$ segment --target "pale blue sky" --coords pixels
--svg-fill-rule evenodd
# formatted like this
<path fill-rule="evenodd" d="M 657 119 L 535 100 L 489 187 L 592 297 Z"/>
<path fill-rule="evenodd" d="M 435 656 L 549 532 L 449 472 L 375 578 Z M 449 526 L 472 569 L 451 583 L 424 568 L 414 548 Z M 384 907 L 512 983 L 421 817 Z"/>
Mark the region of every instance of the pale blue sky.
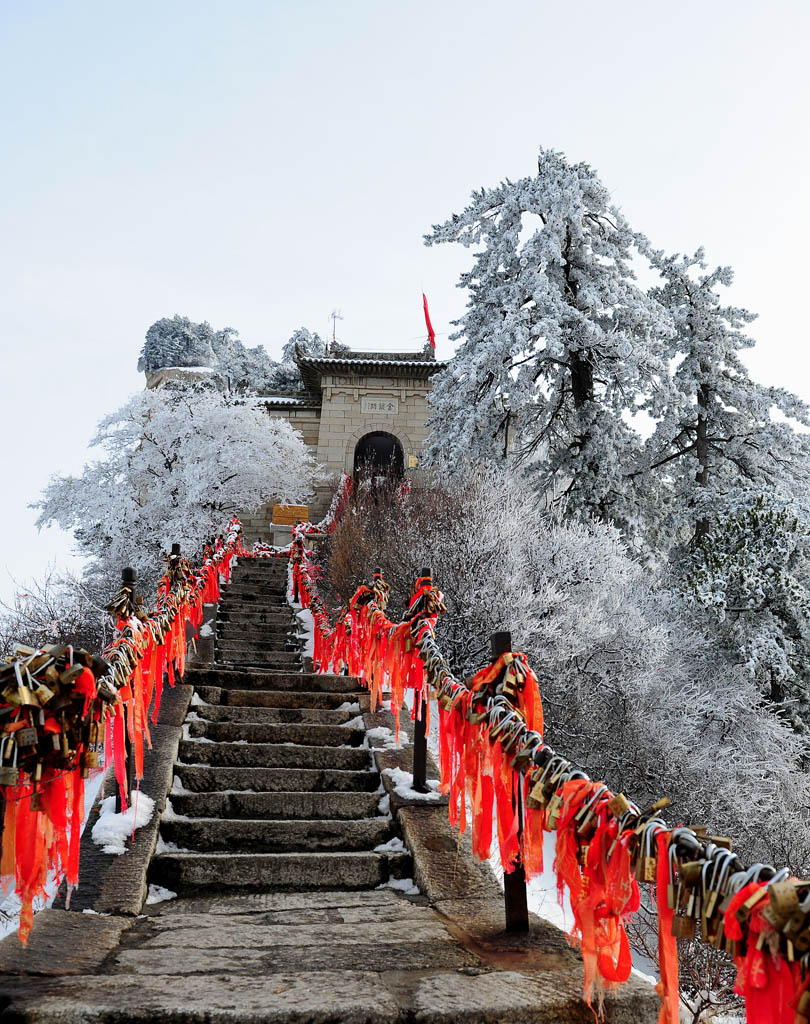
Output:
<path fill-rule="evenodd" d="M 454 283 L 470 254 L 421 244 L 421 234 L 464 204 L 472 188 L 531 173 L 540 143 L 594 164 L 632 223 L 661 247 L 682 251 L 705 243 L 711 258 L 738 271 L 731 299 L 761 314 L 752 331 L 761 343 L 750 363 L 759 378 L 791 387 L 810 401 L 805 308 L 808 219 L 807 53 L 810 6 L 805 1 L 549 2 L 273 3 L 243 2 L 38 3 L 0 1 L 0 233 L 0 299 L 3 471 L 1 595 L 11 592 L 4 566 L 21 578 L 65 557 L 70 545 L 56 530 L 36 535 L 29 503 L 52 472 L 80 470 L 95 422 L 144 383 L 134 369 L 145 330 L 157 318 L 178 313 L 237 328 L 246 344 L 263 343 L 274 355 L 298 325 L 324 332 L 335 305 L 344 312 L 338 335 L 358 348 L 416 346 L 424 335 L 420 292 L 428 291 L 435 330 L 445 332 L 465 301 Z M 452 350 L 440 336 L 440 355 Z"/>

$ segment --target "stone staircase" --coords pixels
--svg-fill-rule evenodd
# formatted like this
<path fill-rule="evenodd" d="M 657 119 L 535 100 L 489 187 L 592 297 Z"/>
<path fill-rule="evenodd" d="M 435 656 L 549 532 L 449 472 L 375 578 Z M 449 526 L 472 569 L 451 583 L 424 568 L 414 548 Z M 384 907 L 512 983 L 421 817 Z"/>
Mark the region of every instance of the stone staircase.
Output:
<path fill-rule="evenodd" d="M 366 745 L 361 712 L 367 710 L 368 694 L 350 677 L 301 673 L 298 646 L 286 597 L 286 561 L 269 559 L 245 562 L 235 568 L 231 584 L 224 589 L 217 622 L 216 667 L 189 669 L 185 680 L 194 684 L 197 696 L 185 724 L 171 793 L 161 826 L 159 850 L 150 867 L 149 880 L 183 895 L 207 890 L 268 891 L 372 888 L 390 880 L 412 874 L 409 854 L 376 850 L 394 839 L 391 815 L 381 812 L 382 785 Z"/>
<path fill-rule="evenodd" d="M 404 804 L 385 776 L 389 795 L 383 798 L 378 769 L 409 767 L 410 750 L 368 750 L 361 713 L 375 730 L 389 714 L 368 715 L 368 696 L 351 678 L 301 673 L 290 635 L 291 615 L 284 603 L 285 562 L 270 560 L 239 564 L 221 603 L 215 663 L 186 670 L 196 692 L 187 715 L 188 692 L 178 686 L 164 697 L 164 723 L 154 729 L 152 792 L 162 797 L 174 775 L 154 857 L 155 821 L 137 832 L 126 857 L 109 857 L 94 886 L 95 900 L 83 907 L 87 878 L 68 909 L 46 909 L 37 914 L 27 950 L 11 935 L 0 943 L 0 1024 L 338 1024 L 484 1024 L 495 1021 L 513 1024 L 591 1024 L 595 1016 L 582 1000 L 582 964 L 559 931 L 535 920 L 530 936 L 505 935 L 502 895 L 494 878 L 451 833 L 445 805 Z M 651 1024 L 659 1014 L 654 987 L 633 980 L 606 1003 L 606 1024 Z M 143 904 L 144 870 L 149 880 L 178 896 L 158 891 Z M 386 807 L 393 802 L 398 824 L 414 855 L 405 852 Z M 401 877 L 400 892 L 384 883 Z M 416 876 L 421 892 L 406 880 Z"/>

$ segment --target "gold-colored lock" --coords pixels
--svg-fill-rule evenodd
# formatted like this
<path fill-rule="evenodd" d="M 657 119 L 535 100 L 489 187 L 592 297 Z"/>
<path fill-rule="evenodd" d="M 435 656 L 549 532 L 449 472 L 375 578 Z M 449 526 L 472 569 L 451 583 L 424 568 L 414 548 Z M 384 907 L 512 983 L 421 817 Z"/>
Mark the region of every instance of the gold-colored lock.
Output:
<path fill-rule="evenodd" d="M 608 804 L 608 808 L 612 815 L 617 819 L 632 809 L 630 802 L 624 794 L 619 793 L 614 795 Z"/>

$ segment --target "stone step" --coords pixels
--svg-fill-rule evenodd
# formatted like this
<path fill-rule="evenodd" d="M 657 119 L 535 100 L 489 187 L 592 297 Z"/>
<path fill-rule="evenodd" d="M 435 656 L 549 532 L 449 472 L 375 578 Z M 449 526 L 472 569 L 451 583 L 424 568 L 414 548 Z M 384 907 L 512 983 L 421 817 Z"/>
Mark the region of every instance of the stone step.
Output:
<path fill-rule="evenodd" d="M 291 707 L 261 707 L 217 705 L 195 706 L 193 710 L 199 718 L 214 722 L 242 722 L 254 724 L 308 724 L 338 726 L 343 725 L 355 718 L 361 712 L 341 711 L 332 709 Z"/>
<path fill-rule="evenodd" d="M 231 606 L 236 605 L 254 606 L 259 605 L 278 606 L 286 604 L 286 589 L 277 587 L 256 588 L 253 584 L 237 589 L 234 584 L 226 588 L 221 588 L 221 603 Z"/>
<path fill-rule="evenodd" d="M 232 850 L 277 853 L 299 851 L 372 851 L 375 846 L 388 842 L 392 836 L 392 824 L 389 818 L 377 817 L 358 820 L 323 819 L 284 821 L 261 819 L 247 820 L 204 818 L 189 820 L 170 820 L 161 822 L 160 830 L 163 841 L 174 843 L 182 849 L 198 851 Z"/>
<path fill-rule="evenodd" d="M 231 792 L 209 792 L 171 793 L 170 798 L 175 814 L 191 818 L 224 818 L 289 820 L 340 819 L 345 820 L 377 817 L 380 794 L 375 792 L 314 792 L 304 791 L 284 792 L 270 791 L 255 793 L 235 791 Z"/>
<path fill-rule="evenodd" d="M 221 662 L 226 666 L 241 667 L 248 669 L 292 669 L 300 664 L 300 653 L 293 651 L 258 651 L 245 651 L 223 650 L 215 648 L 215 662 Z"/>
<path fill-rule="evenodd" d="M 258 598 L 250 599 L 238 593 L 229 594 L 223 590 L 221 600 L 218 604 L 220 609 L 237 609 L 247 614 L 265 611 L 285 612 L 292 615 L 293 611 L 284 597 L 279 595 L 270 597 L 261 596 L 260 601 Z"/>
<path fill-rule="evenodd" d="M 290 636 L 295 637 L 298 631 L 294 622 L 269 623 L 253 622 L 247 622 L 239 620 L 219 622 L 216 625 L 216 635 L 224 639 L 242 640 L 251 637 L 258 639 L 265 637 L 269 639 L 285 639 Z"/>
<path fill-rule="evenodd" d="M 287 602 L 253 602 L 247 603 L 240 600 L 224 601 L 218 605 L 218 618 L 230 617 L 231 621 L 252 621 L 264 618 L 276 618 L 286 621 L 291 621 L 294 615 Z"/>
<path fill-rule="evenodd" d="M 230 767 L 188 766 L 177 764 L 175 768 L 175 776 L 183 788 L 195 792 L 234 790 L 248 790 L 256 792 L 372 792 L 377 789 L 379 782 L 378 772 L 368 769 L 355 771 L 330 769 Z"/>
<path fill-rule="evenodd" d="M 246 576 L 241 573 L 234 573 L 230 583 L 220 590 L 224 593 L 244 592 L 252 589 L 258 592 L 267 592 L 271 590 L 281 593 L 285 593 L 288 580 L 286 572 L 271 576 L 265 573 L 258 575 Z"/>
<path fill-rule="evenodd" d="M 216 743 L 232 743 L 240 741 L 261 744 L 279 744 L 284 743 L 314 746 L 359 746 L 365 738 L 365 730 L 361 728 L 351 728 L 345 725 L 253 723 L 249 722 L 222 722 L 193 720 L 187 723 L 189 737 L 197 739 L 203 737 Z"/>
<path fill-rule="evenodd" d="M 242 560 L 233 575 L 241 577 L 248 576 L 259 575 L 263 573 L 285 573 L 289 562 L 289 557 L 286 553 L 284 556 L 271 558 L 259 557 Z"/>
<path fill-rule="evenodd" d="M 203 740 L 181 740 L 179 747 L 180 762 L 187 765 L 230 766 L 247 766 L 269 768 L 301 768 L 351 770 L 367 770 L 371 766 L 370 750 L 362 747 L 344 747 L 286 744 L 213 743 Z"/>
<path fill-rule="evenodd" d="M 268 636 L 266 632 L 258 630 L 253 637 L 248 635 L 230 636 L 225 637 L 217 634 L 217 647 L 224 651 L 240 652 L 244 651 L 260 653 L 265 651 L 270 652 L 278 650 L 284 653 L 283 649 L 285 645 L 293 643 L 299 646 L 297 642 L 285 632 L 277 636 Z"/>
<path fill-rule="evenodd" d="M 275 622 L 291 622 L 294 614 L 286 603 L 247 603 L 232 601 L 218 605 L 218 621 L 249 622 L 265 620 Z"/>
<path fill-rule="evenodd" d="M 263 690 L 239 691 L 199 685 L 196 689 L 202 700 L 212 707 L 276 708 L 297 709 L 336 710 L 344 704 L 359 705 L 360 709 L 349 712 L 352 716 L 368 709 L 370 702 L 368 692 L 364 691 L 354 694 L 299 691 L 291 690 L 285 691 Z M 202 705 L 195 705 L 195 710 L 201 713 Z"/>
<path fill-rule="evenodd" d="M 342 853 L 306 853 L 258 854 L 225 852 L 221 853 L 166 853 L 153 856 L 149 870 L 149 881 L 180 893 L 192 890 L 270 890 L 281 891 L 346 890 L 375 888 L 393 877 L 408 877 L 412 871 L 412 862 L 409 854 L 383 854 L 347 851 Z"/>
<path fill-rule="evenodd" d="M 183 681 L 196 686 L 213 686 L 232 691 L 229 704 L 248 704 L 253 702 L 248 698 L 233 699 L 234 691 L 246 693 L 253 690 L 319 692 L 351 694 L 365 691 L 362 685 L 353 677 L 334 674 L 275 671 L 220 668 L 194 668 L 188 667 Z"/>

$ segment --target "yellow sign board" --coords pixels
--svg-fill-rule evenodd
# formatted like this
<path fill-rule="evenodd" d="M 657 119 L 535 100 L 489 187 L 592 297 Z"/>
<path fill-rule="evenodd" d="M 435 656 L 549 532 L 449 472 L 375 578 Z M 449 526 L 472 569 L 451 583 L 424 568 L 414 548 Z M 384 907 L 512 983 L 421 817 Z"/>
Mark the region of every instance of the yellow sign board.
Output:
<path fill-rule="evenodd" d="M 294 525 L 299 521 L 309 521 L 309 507 L 302 505 L 286 505 L 274 504 L 273 509 L 273 523 L 276 525 Z"/>

